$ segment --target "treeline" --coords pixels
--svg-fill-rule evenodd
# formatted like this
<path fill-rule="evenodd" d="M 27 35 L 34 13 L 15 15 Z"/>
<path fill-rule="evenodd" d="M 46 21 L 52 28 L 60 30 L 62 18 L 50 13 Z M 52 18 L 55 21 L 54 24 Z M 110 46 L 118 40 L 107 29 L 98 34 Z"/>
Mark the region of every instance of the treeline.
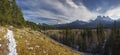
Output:
<path fill-rule="evenodd" d="M 103 25 L 101 24 L 98 25 L 97 29 L 77 29 L 76 31 L 68 28 L 65 29 L 55 35 L 51 35 L 51 38 L 55 39 L 55 40 L 68 46 L 71 47 L 76 50 L 85 52 L 93 54 L 106 55 L 120 55 L 120 29 L 117 28 L 117 25 L 115 21 L 111 29 L 104 29 Z"/>
<path fill-rule="evenodd" d="M 117 25 L 115 21 L 111 30 L 111 33 L 108 39 L 108 41 L 106 41 L 106 45 L 104 51 L 104 55 L 120 55 L 120 30 Z"/>
<path fill-rule="evenodd" d="M 25 21 L 22 14 L 21 10 L 19 8 L 16 3 L 16 0 L 0 0 L 0 24 L 1 26 L 8 25 L 17 26 L 15 27 L 20 26 L 24 26 L 25 22 Z"/>
<path fill-rule="evenodd" d="M 28 21 L 25 21 L 21 10 L 17 5 L 16 2 L 16 0 L 0 0 L 0 26 L 4 26 L 9 25 L 19 28 L 28 27 L 35 30 L 39 30 L 43 29 L 41 30 L 51 29 L 52 28 L 53 30 L 53 27 L 47 26 L 38 25 L 38 24 Z"/>
<path fill-rule="evenodd" d="M 43 30 L 43 31 L 51 29 L 54 30 L 52 29 L 56 29 L 56 28 L 48 25 L 44 25 L 38 24 L 28 21 L 26 21 L 26 23 L 25 27 L 30 27 L 31 29 L 40 31 Z"/>

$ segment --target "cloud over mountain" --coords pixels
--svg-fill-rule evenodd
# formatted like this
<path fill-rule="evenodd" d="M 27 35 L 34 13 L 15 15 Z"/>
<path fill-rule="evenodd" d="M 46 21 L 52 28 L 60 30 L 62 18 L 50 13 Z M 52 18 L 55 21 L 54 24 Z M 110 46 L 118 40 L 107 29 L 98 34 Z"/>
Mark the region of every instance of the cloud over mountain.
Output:
<path fill-rule="evenodd" d="M 105 13 L 105 15 L 111 17 L 111 18 L 116 20 L 116 19 L 120 18 L 120 7 L 115 7 L 117 8 L 113 8 L 109 10 Z"/>
<path fill-rule="evenodd" d="M 112 4 L 113 0 L 107 1 L 109 0 L 99 0 L 101 1 L 93 0 L 18 0 L 17 3 L 22 9 L 23 13 L 24 13 L 24 17 L 28 20 L 34 21 L 33 20 L 30 19 L 37 19 L 35 18 L 39 19 L 39 21 L 35 21 L 36 22 L 48 22 L 53 24 L 60 23 L 66 23 L 77 20 L 87 21 L 91 19 L 95 19 L 98 15 L 104 15 L 109 16 L 115 18 L 116 16 L 113 16 L 117 14 L 117 16 L 118 18 L 118 11 L 117 13 L 115 12 L 119 9 L 115 7 L 119 7 L 119 3 L 117 2 L 120 2 L 120 1 L 116 0 L 115 2 L 117 3 L 113 3 Z M 43 18 L 49 18 L 49 20 L 43 20 Z M 53 20 L 52 22 L 50 21 Z"/>
<path fill-rule="evenodd" d="M 33 18 L 37 18 L 44 17 L 45 18 L 56 19 L 56 21 L 58 21 L 60 23 L 64 23 L 72 21 L 77 19 L 87 21 L 88 20 L 96 17 L 96 13 L 94 12 L 89 11 L 81 2 L 80 5 L 75 4 L 72 0 L 62 0 L 64 1 L 60 0 L 62 1 L 58 0 L 34 0 L 36 1 L 31 0 L 27 0 L 25 1 L 21 1 L 20 4 L 23 4 L 19 6 L 21 6 L 26 19 Z M 19 4 L 19 0 L 18 3 Z"/>

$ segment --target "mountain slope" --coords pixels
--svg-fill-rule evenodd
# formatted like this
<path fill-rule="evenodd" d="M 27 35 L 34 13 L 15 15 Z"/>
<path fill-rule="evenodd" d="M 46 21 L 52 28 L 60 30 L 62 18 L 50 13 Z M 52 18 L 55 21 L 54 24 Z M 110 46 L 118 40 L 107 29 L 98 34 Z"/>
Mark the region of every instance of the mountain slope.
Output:
<path fill-rule="evenodd" d="M 8 45 L 8 49 L 9 51 L 8 55 L 17 55 L 16 46 L 16 42 L 14 38 L 14 35 L 12 31 L 13 30 L 7 29 L 7 34 L 3 37 L 7 38 L 8 42 L 9 41 Z"/>
<path fill-rule="evenodd" d="M 108 17 L 102 16 L 104 17 L 100 16 L 96 16 L 98 17 L 96 19 L 89 22 L 86 26 L 88 27 L 95 28 L 101 23 L 104 27 L 109 28 L 111 27 L 113 22 L 115 21 L 113 20 L 109 17 L 107 16 Z"/>
<path fill-rule="evenodd" d="M 65 27 L 72 28 L 96 28 L 100 23 L 106 28 L 111 28 L 112 24 L 112 23 L 115 21 L 110 18 L 111 17 L 105 16 L 96 16 L 98 17 L 94 20 L 91 20 L 88 22 L 81 21 L 77 20 L 70 23 L 65 24 L 61 24 L 55 25 L 56 27 L 61 28 L 67 28 Z M 120 21 L 118 21 L 116 22 L 120 23 Z"/>
<path fill-rule="evenodd" d="M 5 28 L 4 27 L 0 27 L 0 55 L 7 55 L 8 51 L 8 47 L 7 49 L 8 46 L 7 45 L 8 41 L 5 37 L 4 39 L 4 34 L 5 36 L 7 32 Z"/>
<path fill-rule="evenodd" d="M 68 47 L 59 43 L 58 43 L 47 36 L 41 33 L 42 32 L 34 31 L 28 28 L 26 28 L 18 29 L 14 28 L 12 29 L 16 43 L 17 47 L 16 45 L 17 54 L 20 55 L 82 55 L 82 53 L 80 53 L 76 51 L 75 51 Z M 3 38 L 7 33 L 7 28 L 3 28 L 1 29 L 5 31 L 3 32 L 4 31 L 0 31 L 0 33 L 3 33 L 3 35 L 0 35 L 1 43 L 0 41 L 1 44 L 0 51 L 1 54 L 6 55 L 9 53 L 8 48 L 8 46 L 4 46 L 10 42 L 6 39 L 8 38 Z M 2 42 L 1 40 L 5 40 L 3 41 Z M 3 49 L 5 51 L 2 51 Z M 5 48 L 1 48 L 2 47 L 3 47 Z"/>
<path fill-rule="evenodd" d="M 74 21 L 70 23 L 62 24 L 54 25 L 55 27 L 62 28 L 67 28 L 65 27 L 74 28 L 83 28 L 86 23 L 87 25 L 87 22 L 77 20 L 75 21 Z"/>
<path fill-rule="evenodd" d="M 22 32 L 21 29 L 16 29 L 14 30 L 15 38 L 17 41 L 17 51 L 19 55 L 33 55 L 31 54 L 40 55 L 78 55 L 80 54 L 67 47 L 63 45 L 56 42 L 49 38 L 45 35 L 37 31 L 35 31 L 28 29 L 22 29 Z"/>

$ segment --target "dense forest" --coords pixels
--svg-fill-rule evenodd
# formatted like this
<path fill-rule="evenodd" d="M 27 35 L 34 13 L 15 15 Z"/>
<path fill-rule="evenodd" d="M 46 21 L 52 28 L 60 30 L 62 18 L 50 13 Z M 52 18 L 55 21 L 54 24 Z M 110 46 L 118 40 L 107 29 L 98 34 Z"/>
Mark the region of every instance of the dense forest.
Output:
<path fill-rule="evenodd" d="M 18 26 L 24 26 L 25 25 L 25 21 L 23 17 L 22 13 L 19 7 L 17 6 L 16 1 L 17 0 L 10 0 L 12 1 L 6 0 L 0 0 L 0 24 L 1 26 L 6 25 L 12 25 L 17 27 Z"/>
<path fill-rule="evenodd" d="M 55 40 L 68 46 L 78 51 L 84 52 L 95 55 L 120 55 L 119 51 L 120 53 L 120 29 L 118 28 L 117 27 L 116 21 L 115 23 L 114 21 L 112 28 L 108 29 L 104 29 L 103 25 L 100 23 L 96 29 L 89 29 L 91 28 L 83 29 L 72 29 L 68 28 L 60 30 L 50 30 L 46 31 L 47 36 L 48 35 Z"/>

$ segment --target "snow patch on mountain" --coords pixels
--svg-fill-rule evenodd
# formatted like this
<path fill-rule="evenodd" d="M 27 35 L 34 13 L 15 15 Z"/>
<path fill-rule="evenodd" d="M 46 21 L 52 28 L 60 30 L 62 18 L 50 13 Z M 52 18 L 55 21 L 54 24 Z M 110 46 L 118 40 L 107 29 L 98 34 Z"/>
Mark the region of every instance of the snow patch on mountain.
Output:
<path fill-rule="evenodd" d="M 13 31 L 9 29 L 7 29 L 7 34 L 5 35 L 5 39 L 6 37 L 9 41 L 8 48 L 9 52 L 8 55 L 17 55 L 16 47 L 16 43 L 14 38 Z"/>

